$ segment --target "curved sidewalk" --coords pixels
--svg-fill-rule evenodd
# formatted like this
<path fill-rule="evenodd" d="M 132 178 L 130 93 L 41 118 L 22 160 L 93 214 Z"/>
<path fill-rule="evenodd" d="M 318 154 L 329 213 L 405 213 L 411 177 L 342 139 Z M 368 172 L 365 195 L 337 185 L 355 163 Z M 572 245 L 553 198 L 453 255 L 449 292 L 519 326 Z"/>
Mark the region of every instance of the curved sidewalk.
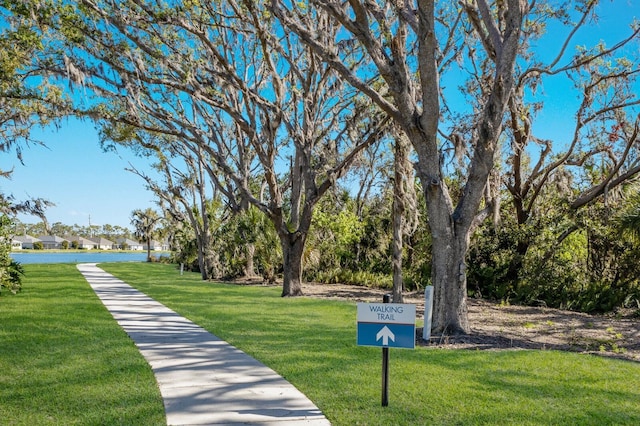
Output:
<path fill-rule="evenodd" d="M 98 268 L 95 264 L 78 264 L 78 268 L 107 308 L 135 343 L 154 371 L 164 403 L 168 425 L 315 425 L 331 425 L 317 407 L 290 383 L 266 366 L 120 280 Z"/>

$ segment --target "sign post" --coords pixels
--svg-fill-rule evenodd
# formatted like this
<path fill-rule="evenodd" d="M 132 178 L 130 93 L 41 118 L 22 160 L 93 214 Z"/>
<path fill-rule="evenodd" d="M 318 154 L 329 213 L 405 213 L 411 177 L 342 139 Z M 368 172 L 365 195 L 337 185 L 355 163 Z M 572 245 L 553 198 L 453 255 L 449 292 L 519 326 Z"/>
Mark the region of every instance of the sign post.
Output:
<path fill-rule="evenodd" d="M 373 346 L 382 348 L 382 406 L 388 406 L 389 347 L 415 349 L 415 304 L 405 304 L 389 303 L 391 296 L 387 293 L 383 298 L 383 303 L 357 303 L 357 345 L 362 346 Z"/>
<path fill-rule="evenodd" d="M 387 345 L 388 343 L 389 333 L 389 329 L 385 326 L 378 334 L 382 334 L 381 336 L 383 340 L 382 357 L 382 392 L 381 405 L 384 407 L 388 406 L 388 387 L 389 365 L 389 350 L 388 346 L 384 346 L 385 344 L 384 339 L 387 339 Z M 386 304 L 390 303 L 390 298 L 391 298 L 389 294 L 385 294 L 383 297 L 383 303 Z M 387 333 L 383 333 L 384 330 Z"/>
<path fill-rule="evenodd" d="M 424 317 L 423 340 L 429 343 L 431 335 L 432 318 L 433 306 L 433 302 L 434 286 L 425 286 L 425 310 Z"/>

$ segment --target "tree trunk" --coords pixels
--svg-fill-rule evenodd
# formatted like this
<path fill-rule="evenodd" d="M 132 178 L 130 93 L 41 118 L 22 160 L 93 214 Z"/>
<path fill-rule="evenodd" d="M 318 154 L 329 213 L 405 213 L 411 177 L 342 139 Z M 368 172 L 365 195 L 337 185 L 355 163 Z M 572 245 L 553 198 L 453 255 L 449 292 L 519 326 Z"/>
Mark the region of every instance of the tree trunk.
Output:
<path fill-rule="evenodd" d="M 205 258 L 206 257 L 205 252 L 205 247 L 204 236 L 196 230 L 196 236 L 197 254 L 198 264 L 201 275 L 202 280 L 208 280 L 208 275 L 206 263 Z"/>
<path fill-rule="evenodd" d="M 213 239 L 210 231 L 206 229 L 199 229 L 199 227 L 195 227 L 197 250 L 198 265 L 200 270 L 202 280 L 207 281 L 216 278 L 220 276 L 220 266 L 218 257 L 216 252 L 213 248 Z"/>
<path fill-rule="evenodd" d="M 292 233 L 287 231 L 285 232 L 279 232 L 283 254 L 283 286 L 282 297 L 298 296 L 302 295 L 302 261 L 304 246 L 307 234 L 302 232 L 298 232 Z"/>
<path fill-rule="evenodd" d="M 202 277 L 204 281 L 214 279 L 220 277 L 220 266 L 216 251 L 212 249 L 210 242 L 205 248 L 204 255 L 204 271 Z"/>
<path fill-rule="evenodd" d="M 393 278 L 393 282 L 392 301 L 395 303 L 403 303 L 403 288 L 402 265 L 403 239 L 402 225 L 403 219 L 402 213 L 397 211 L 395 207 L 398 202 L 394 200 L 393 232 L 393 252 L 392 256 Z"/>
<path fill-rule="evenodd" d="M 245 266 L 244 271 L 245 278 L 251 278 L 256 276 L 255 271 L 254 265 L 255 245 L 252 243 L 248 243 L 245 245 L 246 257 L 246 262 Z"/>
<path fill-rule="evenodd" d="M 393 251 L 392 256 L 393 282 L 392 301 L 395 303 L 403 303 L 403 298 L 402 256 L 403 252 L 403 227 L 405 208 L 405 203 L 404 182 L 406 178 L 402 162 L 409 160 L 406 154 L 408 150 L 402 136 L 398 136 L 396 139 L 394 162 L 394 183 L 393 187 L 394 191 L 393 204 Z"/>
<path fill-rule="evenodd" d="M 198 260 L 198 264 L 201 275 L 202 280 L 204 281 L 208 280 L 208 276 L 207 269 L 205 261 L 205 255 L 200 242 L 198 240 L 198 255 L 197 253 Z"/>
<path fill-rule="evenodd" d="M 151 243 L 151 239 L 149 238 L 147 238 L 147 262 L 151 262 L 151 249 L 150 245 Z"/>
<path fill-rule="evenodd" d="M 435 334 L 468 334 L 470 330 L 468 319 L 466 269 L 465 258 L 468 246 L 467 237 L 446 233 L 449 235 L 433 239 L 433 245 L 432 282 L 434 286 L 434 313 L 431 331 Z"/>

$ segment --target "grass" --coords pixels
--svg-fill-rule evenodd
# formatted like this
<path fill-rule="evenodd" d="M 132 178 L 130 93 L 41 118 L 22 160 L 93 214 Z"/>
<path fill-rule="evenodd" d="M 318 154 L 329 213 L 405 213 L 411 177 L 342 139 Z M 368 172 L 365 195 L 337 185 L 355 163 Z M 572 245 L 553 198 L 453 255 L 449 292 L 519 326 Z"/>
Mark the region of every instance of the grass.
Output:
<path fill-rule="evenodd" d="M 163 405 L 152 371 L 133 343 L 116 323 L 89 287 L 74 265 L 25 265 L 26 275 L 23 284 L 23 291 L 15 296 L 4 293 L 0 298 L 0 425 L 157 425 L 166 423 Z"/>
<path fill-rule="evenodd" d="M 380 407 L 381 350 L 355 346 L 355 303 L 304 298 L 279 298 L 280 288 L 239 286 L 202 282 L 198 274 L 180 274 L 172 265 L 123 263 L 101 265 L 107 270 L 277 370 L 314 401 L 335 425 L 471 425 L 492 424 L 532 425 L 549 424 L 614 425 L 640 425 L 640 363 L 552 351 L 474 351 L 419 348 L 412 350 L 391 350 L 389 407 Z M 51 424 L 164 424 L 162 406 L 151 372 L 124 333 L 110 317 L 73 265 L 24 265 L 28 275 L 21 295 L 0 297 L 0 424 Z"/>
<path fill-rule="evenodd" d="M 523 425 L 557 424 L 610 425 L 640 424 L 640 364 L 572 353 L 549 351 L 474 351 L 419 348 L 412 350 L 391 350 L 389 407 L 381 407 L 381 350 L 355 346 L 355 303 L 307 298 L 280 298 L 280 288 L 239 286 L 202 282 L 197 274 L 180 275 L 174 267 L 157 264 L 103 264 L 107 270 L 265 363 L 287 378 L 319 406 L 334 425 L 514 424 Z"/>

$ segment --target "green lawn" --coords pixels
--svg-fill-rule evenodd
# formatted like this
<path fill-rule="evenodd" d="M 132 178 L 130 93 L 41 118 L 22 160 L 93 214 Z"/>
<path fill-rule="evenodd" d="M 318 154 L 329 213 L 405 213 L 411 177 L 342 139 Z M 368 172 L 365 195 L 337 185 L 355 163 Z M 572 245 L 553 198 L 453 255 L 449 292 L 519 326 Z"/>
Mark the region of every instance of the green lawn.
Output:
<path fill-rule="evenodd" d="M 389 407 L 381 407 L 381 349 L 355 346 L 355 303 L 304 298 L 279 298 L 279 288 L 235 286 L 202 282 L 198 274 L 180 274 L 174 267 L 160 264 L 123 263 L 100 266 L 274 368 L 312 399 L 335 425 L 441 425 L 498 424 L 537 425 L 541 424 L 640 425 L 640 364 L 591 356 L 550 351 L 474 351 L 421 348 L 391 351 Z M 0 366 L 3 372 L 0 381 L 0 424 L 163 424 L 164 418 L 158 392 L 148 367 L 72 265 L 25 265 L 28 276 L 20 296 L 0 296 Z"/>
<path fill-rule="evenodd" d="M 306 298 L 281 298 L 279 288 L 237 286 L 201 282 L 198 274 L 181 275 L 171 266 L 155 264 L 103 264 L 107 270 L 265 363 L 277 371 L 299 388 L 321 408 L 334 425 L 356 425 L 499 424 L 534 425 L 547 424 L 640 425 L 640 364 L 572 353 L 548 351 L 475 351 L 420 348 L 413 350 L 391 349 L 389 407 L 381 407 L 381 349 L 356 346 L 356 308 L 354 303 Z"/>
<path fill-rule="evenodd" d="M 166 424 L 163 405 L 152 371 L 133 343 L 105 309 L 74 265 L 24 265 L 27 274 L 23 283 L 24 291 L 13 297 L 4 291 L 0 299 L 0 425 L 155 425 Z"/>

